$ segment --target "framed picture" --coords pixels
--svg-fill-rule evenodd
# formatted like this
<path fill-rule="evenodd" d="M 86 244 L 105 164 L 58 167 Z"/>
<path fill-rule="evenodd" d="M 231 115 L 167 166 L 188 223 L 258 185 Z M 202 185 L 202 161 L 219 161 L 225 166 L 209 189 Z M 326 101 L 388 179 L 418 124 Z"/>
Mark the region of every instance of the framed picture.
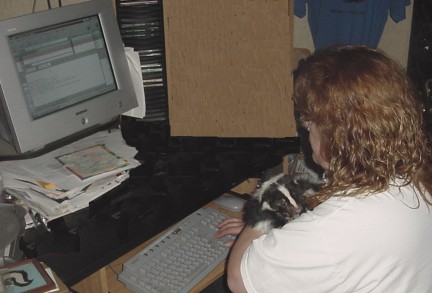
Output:
<path fill-rule="evenodd" d="M 55 282 L 51 278 L 46 271 L 38 261 L 34 259 L 26 260 L 20 261 L 0 267 L 0 274 L 4 292 L 7 293 L 37 293 L 48 292 L 57 288 Z"/>

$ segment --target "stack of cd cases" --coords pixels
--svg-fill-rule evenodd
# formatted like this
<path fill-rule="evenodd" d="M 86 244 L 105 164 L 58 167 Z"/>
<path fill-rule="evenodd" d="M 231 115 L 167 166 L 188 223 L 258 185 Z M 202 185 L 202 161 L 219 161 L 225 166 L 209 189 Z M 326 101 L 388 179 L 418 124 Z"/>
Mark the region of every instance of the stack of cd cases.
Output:
<path fill-rule="evenodd" d="M 149 0 L 145 1 L 129 0 L 116 0 L 117 20 L 124 45 L 132 48 L 139 53 L 146 101 L 146 114 L 144 119 L 149 121 L 162 120 L 167 120 L 168 116 L 168 105 L 166 75 L 163 24 L 163 19 L 162 0 Z"/>

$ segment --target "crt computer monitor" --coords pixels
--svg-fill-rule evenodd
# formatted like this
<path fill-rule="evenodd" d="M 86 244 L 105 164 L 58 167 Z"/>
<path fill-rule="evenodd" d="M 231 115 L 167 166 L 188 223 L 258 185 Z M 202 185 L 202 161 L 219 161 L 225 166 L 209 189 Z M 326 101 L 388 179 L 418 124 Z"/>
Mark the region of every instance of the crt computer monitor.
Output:
<path fill-rule="evenodd" d="M 0 156 L 1 160 L 31 157 L 52 149 L 103 127 L 116 121 L 120 114 L 132 109 L 138 105 L 124 49 L 111 0 L 92 0 L 0 21 Z"/>

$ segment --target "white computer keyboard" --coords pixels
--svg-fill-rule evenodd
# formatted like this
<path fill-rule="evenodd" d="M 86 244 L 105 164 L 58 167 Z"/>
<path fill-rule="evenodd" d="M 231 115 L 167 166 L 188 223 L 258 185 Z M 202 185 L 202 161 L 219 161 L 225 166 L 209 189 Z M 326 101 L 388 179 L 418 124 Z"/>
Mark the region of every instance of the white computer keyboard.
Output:
<path fill-rule="evenodd" d="M 219 264 L 226 259 L 229 249 L 223 244 L 232 236 L 227 236 L 221 239 L 215 239 L 216 225 L 228 216 L 212 208 L 202 208 L 182 220 L 171 228 L 154 242 L 123 264 L 123 270 L 119 276 L 119 280 L 125 284 L 127 288 L 135 292 L 156 293 L 170 292 L 175 293 L 188 292 Z"/>

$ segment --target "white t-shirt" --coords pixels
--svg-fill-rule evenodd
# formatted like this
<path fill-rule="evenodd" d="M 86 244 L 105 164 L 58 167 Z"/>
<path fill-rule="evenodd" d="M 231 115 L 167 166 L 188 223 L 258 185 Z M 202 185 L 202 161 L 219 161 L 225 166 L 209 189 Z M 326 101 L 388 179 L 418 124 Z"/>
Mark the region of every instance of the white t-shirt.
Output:
<path fill-rule="evenodd" d="M 248 292 L 300 292 L 305 293 L 322 292 L 432 292 L 432 207 L 427 207 L 419 195 L 418 198 L 410 185 L 400 188 L 392 187 L 386 192 L 364 197 L 356 197 L 330 198 L 310 212 L 304 214 L 281 229 L 273 229 L 270 233 L 255 240 L 245 253 L 241 265 L 241 273 Z"/>

